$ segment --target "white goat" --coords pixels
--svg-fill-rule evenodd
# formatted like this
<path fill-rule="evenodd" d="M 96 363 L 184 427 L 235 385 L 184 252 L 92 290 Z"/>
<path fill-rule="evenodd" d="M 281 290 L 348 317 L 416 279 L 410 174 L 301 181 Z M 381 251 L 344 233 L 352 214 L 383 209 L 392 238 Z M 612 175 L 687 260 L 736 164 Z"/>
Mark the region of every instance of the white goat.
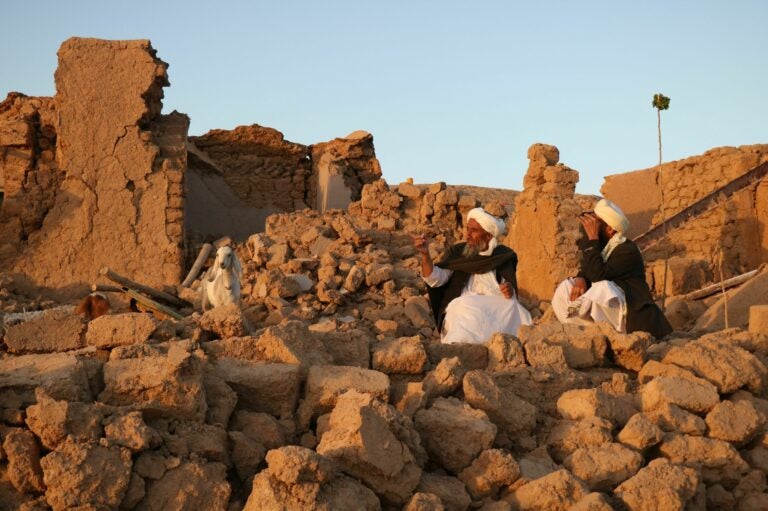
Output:
<path fill-rule="evenodd" d="M 242 269 L 241 264 L 236 254 L 231 247 L 223 246 L 217 250 L 215 261 L 205 274 L 201 283 L 201 296 L 202 310 L 206 311 L 210 308 L 233 303 L 240 305 L 240 279 L 242 275 Z"/>

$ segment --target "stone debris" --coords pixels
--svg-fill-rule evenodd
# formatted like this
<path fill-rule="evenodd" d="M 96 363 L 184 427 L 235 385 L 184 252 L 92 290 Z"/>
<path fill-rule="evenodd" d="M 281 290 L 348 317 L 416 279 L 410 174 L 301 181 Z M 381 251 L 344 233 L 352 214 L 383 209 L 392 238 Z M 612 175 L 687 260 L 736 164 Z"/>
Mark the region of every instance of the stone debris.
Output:
<path fill-rule="evenodd" d="M 578 421 L 566 420 L 557 421 L 551 428 L 546 444 L 553 458 L 561 462 L 572 453 L 579 449 L 591 447 L 597 447 L 611 442 L 613 438 L 611 433 L 614 425 L 609 421 L 598 417 L 589 417 Z"/>
<path fill-rule="evenodd" d="M 154 349 L 142 357 L 120 358 L 111 359 L 104 364 L 103 375 L 105 388 L 99 395 L 99 400 L 104 403 L 119 406 L 133 405 L 155 415 L 194 419 L 204 419 L 207 406 L 203 385 L 203 361 L 194 353 L 189 351 L 190 346 L 183 343 L 172 343 L 165 352 Z"/>
<path fill-rule="evenodd" d="M 517 462 L 510 453 L 497 449 L 489 449 L 481 453 L 472 463 L 459 474 L 459 479 L 464 482 L 472 498 L 477 500 L 489 497 L 495 497 L 500 488 L 508 486 L 515 482 L 520 474 L 520 468 Z"/>
<path fill-rule="evenodd" d="M 657 343 L 644 334 L 618 334 L 603 325 L 564 326 L 542 318 L 516 336 L 496 334 L 482 344 L 441 344 L 433 325 L 411 245 L 387 221 L 417 230 L 426 210 L 404 207 L 413 199 L 379 183 L 363 186 L 365 201 L 351 203 L 352 214 L 335 211 L 272 215 L 258 241 L 269 247 L 286 247 L 276 259 L 257 246 L 258 257 L 246 258 L 243 307 L 221 307 L 177 321 L 157 321 L 147 314 L 115 312 L 82 325 L 77 343 L 57 344 L 46 340 L 46 351 L 8 347 L 0 360 L 0 437 L 3 441 L 0 475 L 14 502 L 39 502 L 51 507 L 92 506 L 150 509 L 185 507 L 212 509 L 429 509 L 466 510 L 658 508 L 715 505 L 759 508 L 768 494 L 763 477 L 768 469 L 766 378 L 768 339 L 742 328 L 707 334 L 680 333 Z M 461 226 L 449 210 L 460 205 L 443 189 L 420 191 L 445 229 L 442 242 L 448 244 Z M 45 314 L 13 320 L 11 332 L 32 331 Z M 83 459 L 70 475 L 59 467 Z M 71 320 L 63 314 L 61 326 L 66 333 Z M 27 335 L 24 346 L 42 346 Z M 278 290 L 296 284 L 297 294 Z M 374 191 L 385 199 L 369 200 Z"/>
<path fill-rule="evenodd" d="M 641 398 L 642 409 L 645 411 L 652 410 L 661 404 L 674 405 L 694 413 L 706 413 L 719 403 L 719 396 L 716 388 L 712 384 L 695 382 L 685 378 L 659 376 L 652 380 L 643 387 Z"/>
<path fill-rule="evenodd" d="M 157 325 L 150 315 L 135 313 L 104 315 L 88 323 L 88 327 L 85 337 L 86 345 L 93 346 L 103 349 L 117 346 L 148 342 Z"/>
<path fill-rule="evenodd" d="M 630 418 L 630 419 L 624 427 L 619 433 L 616 438 L 619 442 L 638 451 L 642 451 L 659 443 L 663 437 L 663 432 L 659 427 L 648 419 L 645 415 L 638 413 Z"/>
<path fill-rule="evenodd" d="M 231 493 L 231 487 L 226 478 L 226 465 L 219 463 L 207 463 L 194 460 L 183 462 L 178 458 L 171 460 L 167 469 L 157 480 L 145 480 L 146 486 L 145 496 L 140 500 L 136 507 L 140 509 L 207 509 L 217 511 L 223 511 L 227 509 Z"/>
<path fill-rule="evenodd" d="M 414 418 L 417 431 L 424 440 L 424 446 L 428 454 L 453 474 L 457 474 L 469 465 L 482 451 L 491 447 L 496 436 L 497 427 L 482 410 L 478 410 L 459 400 L 452 398 L 437 398 L 429 408 L 418 411 Z"/>
<path fill-rule="evenodd" d="M 563 461 L 563 465 L 586 484 L 591 490 L 605 491 L 610 490 L 636 473 L 643 464 L 643 457 L 635 451 L 616 443 L 608 443 L 603 445 L 578 449 L 571 454 Z"/>
<path fill-rule="evenodd" d="M 676 365 L 689 370 L 698 376 L 714 384 L 719 392 L 724 394 L 746 387 L 754 393 L 760 394 L 763 390 L 768 376 L 768 368 L 756 356 L 744 349 L 718 339 L 711 334 L 696 341 L 691 342 L 681 347 L 674 347 L 665 355 L 662 362 Z"/>
<path fill-rule="evenodd" d="M 40 460 L 46 488 L 45 493 L 46 500 L 55 511 L 81 506 L 106 507 L 114 508 L 119 506 L 125 496 L 130 481 L 132 464 L 131 453 L 128 449 L 119 446 L 107 447 L 93 443 L 66 442 Z"/>
<path fill-rule="evenodd" d="M 188 138 L 186 115 L 160 115 L 166 68 L 147 41 L 107 42 L 74 38 L 62 47 L 56 98 L 29 98 L 14 92 L 0 106 L 0 170 L 5 171 L 5 200 L 0 217 L 0 266 L 27 274 L 24 283 L 0 274 L 0 509 L 182 509 L 451 510 L 765 509 L 768 505 L 768 339 L 765 332 L 765 305 L 753 307 L 747 330 L 745 288 L 736 291 L 735 329 L 713 331 L 684 330 L 699 321 L 716 324 L 704 311 L 709 305 L 677 296 L 668 307 L 679 331 L 658 341 L 643 333 L 619 334 L 606 325 L 573 326 L 554 322 L 547 302 L 555 285 L 575 270 L 576 214 L 591 206 L 592 198 L 573 195 L 579 173 L 560 163 L 557 147 L 534 143 L 524 190 L 517 197 L 444 184 L 390 186 L 383 180 L 370 133 L 360 132 L 312 147 L 288 142 L 275 130 L 255 125 Z M 509 234 L 501 240 L 518 249 L 520 296 L 536 320 L 516 336 L 498 333 L 480 344 L 442 344 L 433 320 L 411 234 L 429 235 L 434 258 L 462 236 L 464 214 L 478 204 L 507 221 Z M 94 266 L 74 267 L 70 283 L 58 267 L 78 255 L 100 266 L 110 252 L 97 247 L 126 239 L 118 269 L 158 288 L 179 283 L 185 244 L 202 243 L 228 215 L 204 223 L 205 185 L 226 186 L 235 211 L 244 218 L 227 240 L 243 264 L 241 303 L 200 313 L 185 309 L 183 320 L 161 319 L 114 301 L 112 313 L 87 322 L 72 313 L 66 291 L 80 290 L 95 277 Z M 667 291 L 680 294 L 701 287 L 714 273 L 704 253 L 672 259 Z M 72 79 L 94 81 L 105 61 L 127 76 L 86 94 L 72 88 Z M 104 130 L 71 120 L 95 101 Z M 125 110 L 111 118 L 102 107 L 111 91 L 126 100 Z M 762 162 L 756 150 L 739 148 L 712 157 Z M 24 292 L 33 284 L 64 290 L 53 299 Z M 44 253 L 53 237 L 64 232 L 55 260 Z M 195 302 L 200 280 L 176 293 Z M 38 268 L 17 261 L 20 254 L 41 258 Z M 660 269 L 657 261 L 648 270 L 658 291 Z M 93 141 L 93 153 L 86 157 L 82 140 Z M 734 247 L 742 263 L 752 256 Z"/>
<path fill-rule="evenodd" d="M 9 480 L 19 493 L 37 493 L 45 491 L 45 485 L 43 481 L 43 474 L 40 463 L 40 450 L 32 432 L 22 429 L 16 429 L 6 432 L 2 447 L 8 464 L 7 469 Z"/>
<path fill-rule="evenodd" d="M 337 466 L 345 473 L 356 478 L 372 489 L 388 503 L 404 504 L 418 484 L 422 473 L 421 464 L 426 458 L 410 419 L 402 416 L 393 408 L 371 396 L 352 390 L 340 396 L 330 416 L 328 427 L 316 448 L 317 452 L 335 461 Z"/>
<path fill-rule="evenodd" d="M 355 479 L 339 473 L 331 460 L 309 449 L 296 446 L 287 446 L 267 453 L 266 462 L 269 467 L 257 474 L 253 481 L 253 489 L 243 509 L 247 511 L 257 511 L 265 509 L 316 509 L 349 511 L 358 510 L 374 511 L 382 509 L 379 501 L 372 491 Z"/>
<path fill-rule="evenodd" d="M 589 491 L 583 482 L 566 469 L 561 469 L 527 483 L 521 486 L 503 498 L 519 509 L 540 511 L 551 510 L 560 510 L 565 511 L 589 494 Z"/>
<path fill-rule="evenodd" d="M 621 484 L 614 490 L 614 494 L 628 509 L 638 511 L 668 509 L 685 509 L 697 492 L 701 481 L 700 477 L 696 470 L 670 462 L 662 458 L 658 458 L 653 460 L 635 475 Z"/>
<path fill-rule="evenodd" d="M 10 353 L 47 353 L 74 350 L 86 346 L 85 332 L 86 326 L 82 319 L 67 309 L 56 308 L 47 310 L 33 319 L 8 326 L 5 331 L 4 340 Z"/>

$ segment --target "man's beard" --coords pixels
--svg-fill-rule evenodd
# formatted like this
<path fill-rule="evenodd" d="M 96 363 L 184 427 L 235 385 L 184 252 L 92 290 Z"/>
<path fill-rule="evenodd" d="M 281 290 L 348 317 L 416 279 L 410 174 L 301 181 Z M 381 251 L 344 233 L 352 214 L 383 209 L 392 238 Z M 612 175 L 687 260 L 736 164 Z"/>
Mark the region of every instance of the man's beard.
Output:
<path fill-rule="evenodd" d="M 464 247 L 461 254 L 465 257 L 473 257 L 478 255 L 483 250 L 479 245 L 467 242 Z"/>
<path fill-rule="evenodd" d="M 606 233 L 604 228 L 599 229 L 598 237 L 601 247 L 605 247 L 611 238 Z"/>

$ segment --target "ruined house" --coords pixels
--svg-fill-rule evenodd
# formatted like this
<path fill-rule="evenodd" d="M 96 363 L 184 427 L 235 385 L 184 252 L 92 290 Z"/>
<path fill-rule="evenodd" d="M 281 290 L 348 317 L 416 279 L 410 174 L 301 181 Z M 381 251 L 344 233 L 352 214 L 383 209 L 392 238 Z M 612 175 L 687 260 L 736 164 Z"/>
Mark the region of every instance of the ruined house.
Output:
<path fill-rule="evenodd" d="M 263 229 L 268 215 L 307 209 L 318 210 L 343 209 L 361 197 L 363 186 L 382 177 L 371 134 L 361 131 L 328 142 L 305 145 L 285 140 L 280 131 L 257 125 L 213 130 L 201 136 L 188 136 L 189 117 L 177 112 L 161 114 L 163 87 L 168 86 L 167 64 L 159 59 L 148 41 L 112 41 L 72 38 L 60 46 L 55 97 L 29 97 L 13 91 L 0 105 L 0 272 L 14 275 L 19 287 L 53 291 L 61 297 L 80 293 L 104 265 L 153 286 L 177 284 L 200 244 L 226 235 L 238 242 Z M 657 167 L 607 177 L 601 193 L 623 206 L 632 223 L 631 237 L 638 237 L 648 263 L 648 279 L 656 292 L 661 293 L 664 257 L 670 257 L 666 294 L 681 294 L 715 279 L 721 269 L 725 278 L 752 269 L 768 259 L 768 187 L 764 179 L 768 156 L 766 144 L 720 149 Z M 507 240 L 520 256 L 519 276 L 521 292 L 533 304 L 548 300 L 557 282 L 573 273 L 578 262 L 574 244 L 578 234 L 577 212 L 590 205 L 590 198 L 574 194 L 579 173 L 561 163 L 554 146 L 533 145 L 523 191 L 499 212 L 510 215 Z M 422 199 L 403 196 L 404 209 L 421 208 L 423 220 L 432 222 L 437 229 L 462 225 L 459 217 L 479 194 L 450 187 L 436 191 L 434 204 L 417 203 Z M 668 235 L 661 232 L 661 185 L 664 189 Z"/>
<path fill-rule="evenodd" d="M 600 190 L 604 196 L 621 204 L 631 221 L 629 237 L 634 238 L 643 251 L 648 268 L 648 279 L 658 293 L 662 292 L 663 258 L 668 257 L 675 270 L 667 275 L 667 295 L 689 292 L 711 280 L 719 280 L 721 268 L 724 279 L 756 268 L 768 260 L 768 171 L 768 144 L 716 148 L 699 155 L 638 171 L 608 176 Z M 667 233 L 665 237 L 661 224 L 662 214 L 667 221 Z M 661 207 L 662 185 L 665 208 Z"/>
<path fill-rule="evenodd" d="M 227 235 L 238 240 L 263 229 L 267 214 L 305 208 L 326 209 L 343 207 L 359 197 L 362 186 L 381 175 L 370 134 L 358 131 L 347 137 L 309 146 L 287 142 L 278 131 L 254 125 L 229 131 L 218 129 L 199 137 L 188 137 L 189 117 L 180 113 L 162 114 L 163 87 L 168 86 L 167 64 L 158 58 L 149 41 L 110 41 L 72 37 L 60 47 L 55 97 L 29 97 L 13 91 L 0 105 L 0 188 L 3 194 L 0 210 L 0 272 L 13 275 L 19 289 L 40 289 L 59 297 L 82 293 L 104 265 L 153 286 L 178 284 L 184 271 L 185 252 L 194 250 L 195 242 Z"/>

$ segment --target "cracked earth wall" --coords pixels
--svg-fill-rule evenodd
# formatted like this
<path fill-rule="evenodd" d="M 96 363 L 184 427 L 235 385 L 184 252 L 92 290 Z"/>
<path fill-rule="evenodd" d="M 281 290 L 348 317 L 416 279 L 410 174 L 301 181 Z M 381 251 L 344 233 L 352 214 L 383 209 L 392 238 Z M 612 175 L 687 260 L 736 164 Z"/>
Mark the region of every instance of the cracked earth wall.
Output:
<path fill-rule="evenodd" d="M 381 169 L 374 150 L 372 135 L 363 131 L 309 146 L 286 141 L 280 131 L 255 125 L 212 131 L 200 137 L 188 137 L 189 117 L 176 112 L 161 116 L 163 87 L 168 85 L 167 64 L 158 59 L 149 41 L 118 41 L 72 38 L 60 46 L 56 97 L 30 97 L 12 91 L 0 107 L 0 272 L 12 276 L 18 291 L 61 298 L 82 294 L 104 266 L 151 286 L 173 285 L 179 282 L 186 258 L 194 259 L 201 243 L 225 236 L 242 241 L 255 232 L 263 232 L 267 215 L 311 208 L 321 211 L 346 207 L 361 196 L 362 186 L 381 177 Z"/>
<path fill-rule="evenodd" d="M 53 98 L 36 98 L 13 92 L 0 104 L 0 190 L 4 195 L 0 212 L 0 260 L 17 256 L 22 241 L 27 239 L 29 234 L 40 227 L 43 219 L 53 205 L 56 193 L 63 178 L 55 159 L 56 135 L 54 126 L 56 113 Z"/>
<path fill-rule="evenodd" d="M 580 234 L 577 216 L 583 209 L 575 198 L 575 187 L 578 180 L 578 172 L 559 162 L 559 151 L 554 145 L 534 144 L 528 150 L 529 166 L 524 179 L 524 189 L 516 199 L 514 219 L 508 240 L 509 244 L 517 253 L 519 259 L 517 277 L 521 295 L 535 305 L 541 301 L 549 301 L 558 283 L 567 277 L 575 275 L 578 270 L 578 252 L 576 244 Z"/>
<path fill-rule="evenodd" d="M 671 231 L 667 238 L 648 248 L 644 255 L 650 265 L 663 259 L 665 251 L 671 256 L 705 262 L 713 275 L 719 272 L 718 264 L 719 252 L 723 254 L 723 271 L 726 278 L 755 268 L 768 259 L 768 181 L 763 179 L 733 194 L 717 206 L 704 212 L 679 228 Z M 668 218 L 768 160 L 768 144 L 715 148 L 701 154 L 662 165 L 666 214 Z M 632 223 L 629 234 L 633 238 L 661 222 L 658 168 L 654 167 L 627 173 L 607 176 L 601 190 L 606 197 L 620 204 Z"/>
<path fill-rule="evenodd" d="M 59 63 L 56 75 L 55 117 L 46 113 L 51 98 L 39 98 L 39 118 L 50 121 L 55 137 L 55 162 L 48 162 L 49 155 L 38 148 L 46 122 L 28 136 L 26 144 L 3 149 L 5 159 L 22 152 L 18 175 L 23 175 L 22 183 L 39 183 L 41 177 L 60 180 L 52 206 L 43 219 L 39 229 L 33 229 L 40 214 L 19 226 L 12 192 L 3 205 L 0 222 L 17 230 L 3 246 L 0 269 L 18 276 L 17 284 L 44 288 L 59 296 L 81 293 L 86 285 L 94 281 L 100 267 L 105 266 L 149 285 L 173 284 L 181 280 L 184 204 L 183 182 L 187 156 L 185 144 L 189 118 L 182 114 L 161 115 L 163 87 L 168 85 L 167 64 L 157 57 L 148 40 L 123 41 L 71 38 L 63 43 L 58 53 Z M 32 201 L 39 202 L 32 192 L 27 194 Z"/>

